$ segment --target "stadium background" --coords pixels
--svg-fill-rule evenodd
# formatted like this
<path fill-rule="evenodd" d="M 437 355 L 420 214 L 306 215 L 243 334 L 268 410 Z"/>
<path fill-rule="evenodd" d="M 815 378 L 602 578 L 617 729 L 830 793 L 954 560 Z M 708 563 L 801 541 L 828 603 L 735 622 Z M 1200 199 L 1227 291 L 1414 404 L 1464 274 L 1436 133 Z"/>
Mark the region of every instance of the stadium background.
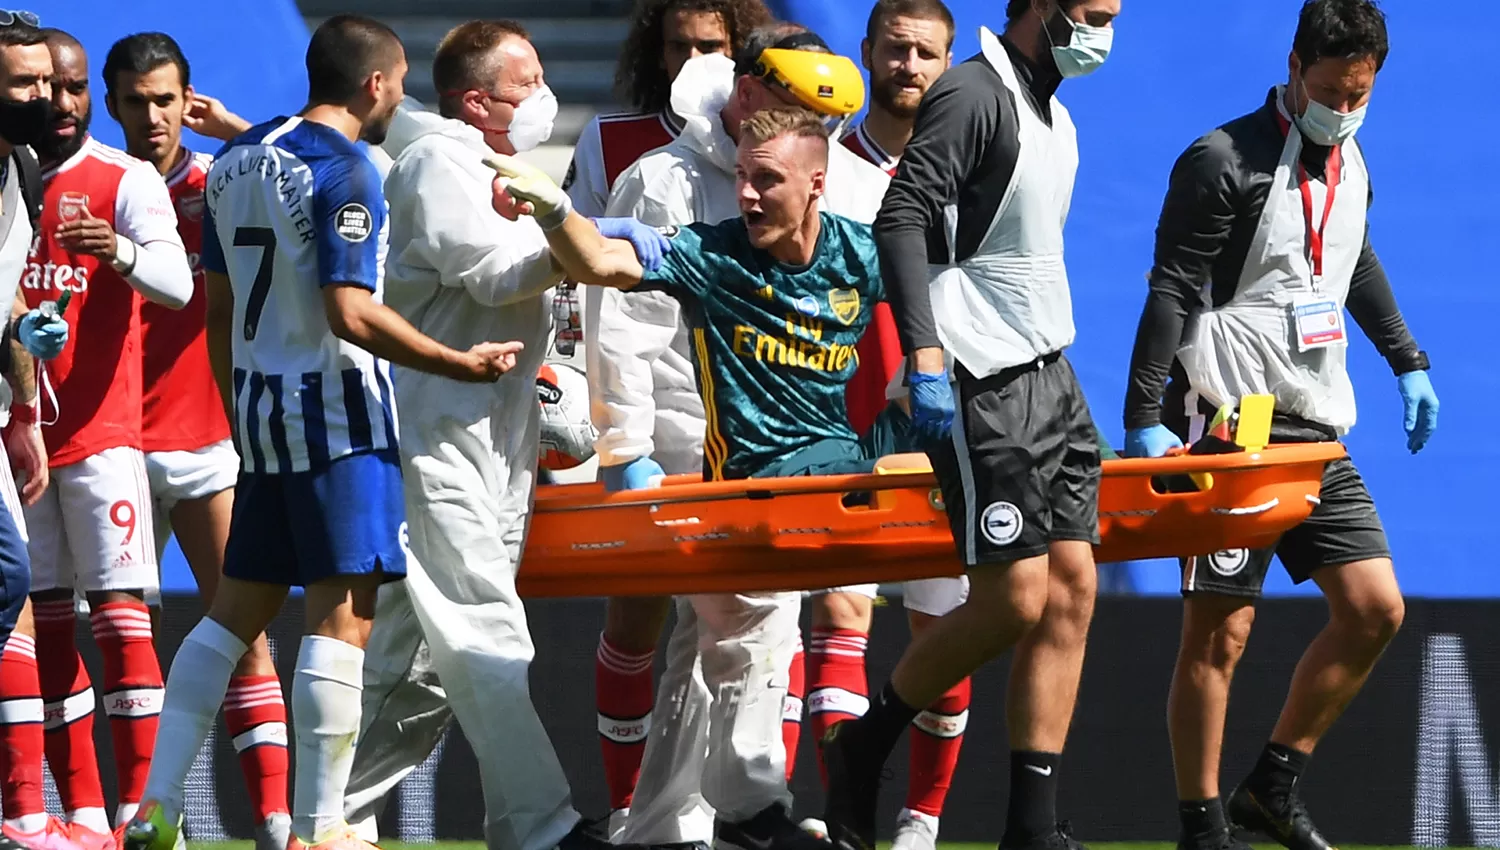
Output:
<path fill-rule="evenodd" d="M 1491 478 L 1500 467 L 1492 430 L 1500 379 L 1492 364 L 1490 328 L 1479 318 L 1500 308 L 1489 248 L 1500 225 L 1487 164 L 1498 123 L 1492 72 L 1462 8 L 1416 0 L 1385 0 L 1394 46 L 1360 137 L 1376 186 L 1371 232 L 1419 341 L 1432 356 L 1435 385 L 1445 401 L 1439 435 L 1418 459 L 1405 452 L 1396 382 L 1369 344 L 1357 340 L 1349 356 L 1362 416 L 1347 441 L 1381 507 L 1405 589 L 1414 598 L 1469 601 L 1414 603 L 1405 629 L 1368 690 L 1322 751 L 1307 786 L 1311 799 L 1339 800 L 1341 811 L 1317 808 L 1331 833 L 1361 842 L 1500 845 L 1500 734 L 1500 573 L 1493 554 Z M 1063 89 L 1079 128 L 1082 161 L 1067 233 L 1079 339 L 1071 353 L 1105 434 L 1118 446 L 1125 366 L 1144 293 L 1156 217 L 1171 163 L 1193 137 L 1259 105 L 1269 86 L 1283 79 L 1299 0 L 1126 0 L 1113 55 L 1101 73 Z M 572 140 L 590 115 L 605 108 L 629 0 L 319 0 L 184 4 L 181 0 L 70 0 L 40 7 L 44 23 L 73 31 L 94 55 L 96 135 L 116 145 L 120 134 L 105 112 L 98 72 L 109 43 L 128 32 L 158 29 L 174 34 L 194 62 L 194 84 L 254 121 L 299 108 L 305 95 L 302 60 L 309 24 L 338 11 L 358 11 L 388 20 L 405 38 L 412 61 L 407 90 L 430 101 L 430 58 L 438 38 L 454 23 L 472 17 L 515 16 L 530 27 L 564 111 L 551 144 L 533 156 L 557 177 L 565 170 Z M 1134 594 L 1102 603 L 1064 790 L 1065 810 L 1090 838 L 1159 839 L 1172 837 L 1162 707 L 1178 621 L 1171 598 L 1178 584 L 1173 564 L 1141 562 L 1112 570 L 1108 586 Z M 589 683 L 597 604 L 579 601 L 533 606 L 549 689 L 538 690 L 585 806 L 602 807 L 594 751 Z M 1296 652 L 1323 616 L 1317 602 L 1278 598 L 1266 603 L 1235 693 L 1228 775 L 1244 768 L 1275 713 Z M 943 833 L 954 840 L 993 838 L 1006 776 L 989 757 L 1003 741 L 998 725 L 975 722 Z M 459 745 L 432 768 L 442 805 L 435 812 L 413 791 L 400 835 L 461 838 L 479 834 L 466 749 Z M 841 51 L 857 56 L 866 13 L 864 0 L 770 0 L 782 17 L 806 23 Z M 976 51 L 978 25 L 1002 26 L 999 0 L 949 0 L 959 20 L 956 59 Z M 889 608 L 872 644 L 872 678 L 892 661 L 903 630 Z M 191 593 L 192 579 L 174 546 L 163 568 L 167 593 Z M 167 654 L 197 608 L 187 599 L 169 599 Z M 993 717 L 1003 677 L 987 672 L 976 698 L 979 717 Z M 1268 589 L 1279 597 L 1307 594 L 1276 573 Z M 803 770 L 799 797 L 815 801 L 815 772 Z M 232 809 L 223 816 L 231 834 L 246 834 Z M 200 810 L 195 831 L 208 838 L 212 819 Z M 233 765 L 218 773 L 236 789 Z"/>

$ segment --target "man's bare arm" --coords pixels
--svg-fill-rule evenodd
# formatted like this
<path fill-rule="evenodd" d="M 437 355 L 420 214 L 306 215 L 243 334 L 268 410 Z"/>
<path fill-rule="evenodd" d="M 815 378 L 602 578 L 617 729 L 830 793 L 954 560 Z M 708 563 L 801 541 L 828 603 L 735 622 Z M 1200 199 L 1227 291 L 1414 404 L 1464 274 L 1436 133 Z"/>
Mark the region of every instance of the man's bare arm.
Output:
<path fill-rule="evenodd" d="M 627 290 L 639 285 L 645 273 L 631 244 L 624 240 L 608 239 L 602 236 L 593 222 L 575 213 L 570 214 L 561 226 L 545 232 L 557 267 L 571 278 L 581 283 Z"/>
<path fill-rule="evenodd" d="M 14 403 L 31 405 L 36 399 L 37 386 L 34 359 L 21 342 L 17 334 L 12 334 L 10 341 L 11 365 L 10 373 L 6 377 L 12 387 Z M 30 311 L 23 293 L 18 289 L 13 306 L 11 322 L 15 322 Z"/>
<path fill-rule="evenodd" d="M 234 300 L 229 278 L 223 274 L 206 270 L 206 340 L 212 372 L 219 389 L 226 416 L 231 423 L 235 422 L 232 370 L 232 350 L 230 336 L 233 319 Z"/>

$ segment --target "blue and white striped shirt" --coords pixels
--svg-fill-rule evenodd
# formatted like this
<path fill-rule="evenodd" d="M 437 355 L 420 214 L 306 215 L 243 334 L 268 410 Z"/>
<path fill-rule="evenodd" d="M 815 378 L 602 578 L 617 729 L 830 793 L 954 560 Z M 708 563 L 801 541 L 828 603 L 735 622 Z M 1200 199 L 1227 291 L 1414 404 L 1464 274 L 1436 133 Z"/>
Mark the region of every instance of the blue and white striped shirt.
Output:
<path fill-rule="evenodd" d="M 387 210 L 377 169 L 356 145 L 330 127 L 296 118 L 277 118 L 248 131 L 221 150 L 207 179 L 203 266 L 229 276 L 234 295 L 233 372 L 235 442 L 246 473 L 273 474 L 322 470 L 335 459 L 358 452 L 397 448 L 397 427 L 389 364 L 332 334 L 325 310 L 321 288 L 334 284 L 366 287 L 381 301 L 387 240 Z"/>

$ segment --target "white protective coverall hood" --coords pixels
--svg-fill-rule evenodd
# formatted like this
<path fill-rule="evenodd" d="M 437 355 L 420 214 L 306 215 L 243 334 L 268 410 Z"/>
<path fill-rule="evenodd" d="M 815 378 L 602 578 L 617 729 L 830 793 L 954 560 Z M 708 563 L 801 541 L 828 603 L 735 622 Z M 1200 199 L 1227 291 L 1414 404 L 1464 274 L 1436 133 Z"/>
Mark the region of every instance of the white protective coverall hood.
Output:
<path fill-rule="evenodd" d="M 386 302 L 423 333 L 459 351 L 485 341 L 523 341 L 516 367 L 494 384 L 465 383 L 400 367 L 393 369 L 397 409 L 403 412 L 400 440 L 409 533 L 408 580 L 383 587 L 366 655 L 363 729 L 345 802 L 349 821 L 368 828 L 384 794 L 429 754 L 454 714 L 478 756 L 486 802 L 486 840 L 492 850 L 549 850 L 579 822 L 560 764 L 529 698 L 528 666 L 535 652 L 514 582 L 526 531 L 537 469 L 539 413 L 535 382 L 553 327 L 546 291 L 559 281 L 544 235 L 531 218 L 508 222 L 492 210 L 492 171 L 481 162 L 488 149 L 480 130 L 407 104 L 393 123 L 383 148 L 394 160 L 384 185 L 390 212 L 391 249 L 386 267 Z"/>
<path fill-rule="evenodd" d="M 585 331 L 594 425 L 601 432 L 597 446 L 602 466 L 622 464 L 639 457 L 653 456 L 668 473 L 699 471 L 704 420 L 679 302 L 663 293 L 627 293 L 588 286 Z M 642 157 L 616 180 L 607 211 L 609 216 L 633 216 L 652 226 L 681 226 L 695 222 L 714 223 L 739 216 L 735 185 L 736 143 L 724 129 L 721 113 L 735 90 L 734 62 L 718 53 L 690 59 L 674 82 L 670 106 L 684 123 L 677 140 Z M 873 222 L 890 179 L 887 174 L 835 142 L 831 143 L 825 195 L 819 208 L 862 222 Z M 691 461 L 680 457 L 684 446 L 692 446 Z"/>
<path fill-rule="evenodd" d="M 775 803 L 789 803 L 780 733 L 791 659 L 798 645 L 799 593 L 697 595 L 679 599 L 639 781 L 621 841 L 648 844 L 712 840 L 715 815 L 729 823 L 744 819 Z M 590 287 L 587 354 L 601 461 L 609 465 L 649 454 L 661 462 L 664 449 L 677 445 L 677 434 L 688 433 L 701 454 L 703 416 L 679 302 L 662 293 L 627 293 Z M 679 139 L 646 155 L 617 179 L 606 214 L 635 217 L 655 227 L 721 221 L 739 216 L 734 172 L 737 146 L 724 129 L 721 114 L 736 86 L 732 62 L 719 54 L 690 59 L 674 83 L 671 104 L 685 124 Z M 874 220 L 890 177 L 834 141 L 831 146 L 822 210 L 865 222 Z M 692 472 L 700 469 L 702 456 L 693 457 Z M 662 464 L 668 472 L 690 471 Z"/>

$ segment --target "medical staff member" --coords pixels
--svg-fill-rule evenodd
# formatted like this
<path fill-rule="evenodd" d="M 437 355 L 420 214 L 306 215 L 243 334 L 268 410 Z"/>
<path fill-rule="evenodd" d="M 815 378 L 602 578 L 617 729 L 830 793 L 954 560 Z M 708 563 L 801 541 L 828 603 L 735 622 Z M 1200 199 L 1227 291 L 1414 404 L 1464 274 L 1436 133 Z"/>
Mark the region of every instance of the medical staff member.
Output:
<path fill-rule="evenodd" d="M 523 343 L 516 367 L 492 384 L 467 386 L 441 376 L 398 367 L 394 376 L 411 553 L 404 606 L 415 615 L 434 671 L 479 760 L 487 808 L 486 835 L 490 848 L 513 850 L 606 846 L 586 828 L 571 802 L 570 788 L 530 698 L 527 676 L 534 649 L 515 582 L 535 485 L 539 421 L 535 384 L 553 326 L 547 291 L 563 278 L 535 221 L 506 222 L 495 211 L 487 154 L 531 151 L 550 136 L 558 107 L 526 30 L 512 21 L 472 21 L 454 28 L 440 42 L 432 68 L 440 112 L 407 111 L 384 147 L 396 157 L 385 184 L 391 215 L 392 252 L 387 265 L 387 303 L 422 332 L 457 351 L 494 337 Z M 382 735 L 427 714 L 420 706 L 413 712 L 366 729 L 359 751 L 414 750 L 405 739 L 421 744 L 438 736 Z M 637 222 L 601 222 L 606 233 L 639 238 L 648 265 L 659 260 L 665 239 Z M 384 643 L 376 666 L 409 663 L 415 652 L 390 653 Z M 370 693 L 364 704 L 385 714 L 389 694 Z M 363 771 L 359 790 L 384 785 Z M 419 764 L 431 749 L 411 753 Z"/>
<path fill-rule="evenodd" d="M 54 313 L 28 309 L 19 285 L 41 211 L 43 190 L 39 164 L 29 145 L 41 139 L 51 115 L 52 59 L 36 16 L 26 12 L 0 12 L 0 304 L 14 305 L 0 340 L 6 375 L 0 382 L 0 426 L 7 430 L 0 451 L 0 695 L 8 709 L 0 720 L 0 797 L 4 807 L 0 844 L 32 850 L 77 848 L 66 823 L 47 814 L 43 792 L 44 714 L 35 649 L 35 629 L 29 598 L 31 571 L 22 503 L 36 503 L 48 486 L 47 452 L 37 422 L 36 358 L 54 358 L 68 341 L 69 324 Z"/>
<path fill-rule="evenodd" d="M 1289 59 L 1289 81 L 1269 91 L 1261 107 L 1201 137 L 1176 161 L 1161 215 L 1149 292 L 1138 330 L 1126 401 L 1127 453 L 1153 457 L 1201 436 L 1205 414 L 1252 393 L 1275 395 L 1272 442 L 1334 441 L 1356 422 L 1355 396 L 1346 367 L 1348 312 L 1390 365 L 1404 403 L 1407 446 L 1420 452 L 1437 427 L 1438 401 L 1428 377 L 1429 360 L 1410 335 L 1369 237 L 1370 174 L 1355 135 L 1365 118 L 1377 75 L 1388 54 L 1385 16 L 1371 0 L 1312 0 L 1303 6 Z M 1182 825 L 1180 848 L 1246 847 L 1230 838 L 1229 823 L 1264 834 L 1294 850 L 1325 850 L 1328 846 L 1306 812 L 1296 786 L 1318 743 L 1357 693 L 1401 623 L 1404 609 L 1383 527 L 1370 494 L 1352 461 L 1345 457 L 1326 466 L 1319 502 L 1307 520 L 1266 549 L 1228 551 L 1184 561 L 1184 619 L 1168 714 Z M 1330 621 L 1302 654 L 1283 709 L 1254 769 L 1224 805 L 1219 800 L 1219 762 L 1230 686 L 1274 555 L 1297 584 L 1312 578 L 1328 601 Z"/>
<path fill-rule="evenodd" d="M 1074 124 L 1055 93 L 1062 80 L 1095 71 L 1109 54 L 1120 0 L 1011 0 L 1003 39 L 981 28 L 981 53 L 948 71 L 928 92 L 876 225 L 883 269 L 908 365 L 913 424 L 933 442 L 929 451 L 971 589 L 967 602 L 936 621 L 913 642 L 864 717 L 835 726 L 825 739 L 830 839 L 847 850 L 873 847 L 879 776 L 888 754 L 914 717 L 981 665 L 1016 645 L 1006 700 L 1011 749 L 1010 800 L 1002 850 L 1069 847 L 1075 842 L 1056 825 L 1056 786 L 1076 695 L 1097 581 L 1091 543 L 1097 542 L 1097 498 L 1101 472 L 1098 436 L 1077 378 L 1062 353 L 1075 336 L 1062 248 L 1078 157 Z"/>
<path fill-rule="evenodd" d="M 697 223 L 673 231 L 672 248 L 657 272 L 646 271 L 620 243 L 604 239 L 568 208 L 568 198 L 539 171 L 509 157 L 497 165 L 514 196 L 526 201 L 547 231 L 549 243 L 570 274 L 584 283 L 664 291 L 681 300 L 694 316 L 694 343 L 708 424 L 705 440 L 705 479 L 722 480 L 762 476 L 870 471 L 875 465 L 853 433 L 844 410 L 844 388 L 858 364 L 853 350 L 884 290 L 870 226 L 816 209 L 831 166 L 829 130 L 810 109 L 780 107 L 759 111 L 739 123 L 736 167 L 739 216 L 715 224 Z M 696 792 L 716 811 L 715 846 L 745 850 L 827 850 L 827 843 L 791 822 L 782 748 L 777 738 L 788 663 L 796 643 L 800 592 L 692 595 L 688 624 L 711 698 L 708 723 L 690 722 L 705 733 L 671 742 L 681 750 L 679 784 L 650 801 L 644 776 L 625 833 L 643 808 L 687 806 Z M 770 350 L 806 352 L 806 358 L 760 356 Z M 658 737 L 647 744 L 647 773 Z M 825 67 L 836 68 L 834 57 L 817 57 Z M 846 75 L 837 72 L 828 83 L 836 88 Z"/>
<path fill-rule="evenodd" d="M 777 105 L 817 108 L 832 122 L 857 111 L 863 100 L 863 83 L 851 59 L 832 56 L 823 39 L 795 24 L 779 24 L 752 30 L 734 60 L 715 54 L 688 61 L 672 88 L 672 106 L 685 123 L 682 135 L 671 144 L 645 155 L 618 179 L 607 210 L 611 215 L 630 215 L 654 226 L 679 227 L 697 222 L 712 223 L 739 217 L 735 162 L 742 123 L 759 110 Z M 692 365 L 698 358 L 680 302 L 665 293 L 590 289 L 588 369 L 599 419 L 602 473 L 607 488 L 639 489 L 664 472 L 698 472 L 702 467 L 704 411 Z M 623 834 L 627 840 L 646 842 L 712 840 L 714 813 L 702 794 L 705 746 L 691 746 L 709 733 L 708 695 L 697 670 L 700 627 L 693 613 L 694 601 L 678 599 L 678 617 L 649 729 L 640 780 Z M 828 156 L 826 192 L 817 202 L 822 209 L 865 222 L 873 221 L 889 176 L 837 144 Z M 780 742 L 789 776 L 795 754 L 802 712 L 799 633 L 788 663 Z M 665 618 L 664 609 L 654 621 L 636 617 L 635 645 L 655 645 Z M 735 757 L 746 761 L 773 742 L 747 738 Z M 641 600 L 611 600 L 611 625 L 617 610 L 642 611 Z M 679 437 L 687 423 L 696 423 L 692 441 Z M 751 605 L 750 598 L 727 596 L 739 606 Z M 833 97 L 819 98 L 819 86 L 829 86 Z"/>

